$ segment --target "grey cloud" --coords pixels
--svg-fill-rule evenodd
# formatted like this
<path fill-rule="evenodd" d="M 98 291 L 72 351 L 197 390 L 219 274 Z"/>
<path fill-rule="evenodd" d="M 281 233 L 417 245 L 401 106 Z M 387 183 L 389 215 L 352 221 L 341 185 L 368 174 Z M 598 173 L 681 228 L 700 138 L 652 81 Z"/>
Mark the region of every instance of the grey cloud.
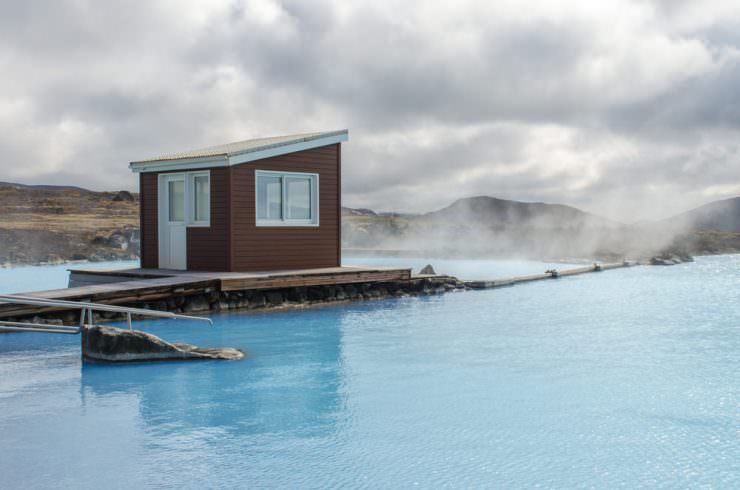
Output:
<path fill-rule="evenodd" d="M 285 2 L 264 6 L 238 1 L 205 12 L 205 7 L 161 1 L 133 6 L 127 3 L 35 1 L 6 5 L 0 23 L 0 143 L 4 153 L 1 180 L 52 181 L 110 189 L 137 186 L 125 163 L 154 154 L 254 136 L 349 126 L 351 139 L 345 150 L 344 204 L 400 211 L 421 211 L 440 207 L 457 198 L 477 194 L 572 204 L 628 220 L 655 213 L 654 199 L 661 200 L 661 214 L 728 194 L 711 190 L 740 179 L 736 132 L 740 126 L 740 57 L 731 53 L 740 48 L 736 19 L 719 12 L 686 27 L 692 2 L 624 2 L 624 10 L 652 4 L 627 30 L 620 24 L 566 1 L 556 16 L 534 6 L 525 18 L 496 4 L 463 2 L 449 20 L 431 4 L 418 4 L 419 10 L 390 9 L 381 2 Z M 263 19 L 261 8 L 277 16 L 275 23 Z"/>

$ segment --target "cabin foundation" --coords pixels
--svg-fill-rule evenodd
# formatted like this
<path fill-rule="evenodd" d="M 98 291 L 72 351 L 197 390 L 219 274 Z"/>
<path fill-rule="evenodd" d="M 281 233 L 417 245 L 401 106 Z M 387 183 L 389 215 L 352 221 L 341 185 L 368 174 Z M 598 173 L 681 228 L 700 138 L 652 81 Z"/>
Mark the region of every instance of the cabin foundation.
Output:
<path fill-rule="evenodd" d="M 50 299 L 58 299 L 137 307 L 177 313 L 199 314 L 236 311 L 272 310 L 309 307 L 353 301 L 436 294 L 467 288 L 463 282 L 449 276 L 411 276 L 410 269 L 342 267 L 325 269 L 245 274 L 211 273 L 162 275 L 163 271 L 136 269 L 125 271 L 74 271 L 70 282 L 84 280 L 88 285 L 58 290 L 25 294 Z M 79 320 L 76 315 L 68 311 L 26 305 L 0 304 L 0 319 L 12 320 L 36 317 L 55 320 L 65 324 L 73 324 Z M 101 312 L 96 315 L 95 321 L 122 321 L 122 316 L 111 312 Z M 90 285 L 91 277 L 97 282 Z M 107 278 L 117 282 L 104 282 Z"/>

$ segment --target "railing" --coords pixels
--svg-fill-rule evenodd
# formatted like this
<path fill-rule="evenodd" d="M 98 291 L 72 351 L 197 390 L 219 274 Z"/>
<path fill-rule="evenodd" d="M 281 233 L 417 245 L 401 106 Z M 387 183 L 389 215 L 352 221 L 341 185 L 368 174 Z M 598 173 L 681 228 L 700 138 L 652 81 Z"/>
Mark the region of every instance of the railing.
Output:
<path fill-rule="evenodd" d="M 7 303 L 46 307 L 70 309 L 80 309 L 80 321 L 78 327 L 59 325 L 8 321 L 0 320 L 0 331 L 20 331 L 50 333 L 79 334 L 84 326 L 94 326 L 94 311 L 101 311 L 125 314 L 129 330 L 133 330 L 132 321 L 132 316 L 136 315 L 161 318 L 203 321 L 213 325 L 211 318 L 178 314 L 170 312 L 110 305 L 96 303 L 77 301 L 58 300 L 19 295 L 0 295 L 0 303 Z M 85 323 L 86 317 L 89 323 Z"/>

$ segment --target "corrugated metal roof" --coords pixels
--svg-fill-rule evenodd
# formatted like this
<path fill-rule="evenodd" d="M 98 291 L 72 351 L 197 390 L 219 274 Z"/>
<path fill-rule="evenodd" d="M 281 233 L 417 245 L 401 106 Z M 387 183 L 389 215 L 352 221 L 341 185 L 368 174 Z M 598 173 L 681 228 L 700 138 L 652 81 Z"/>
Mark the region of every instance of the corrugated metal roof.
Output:
<path fill-rule="evenodd" d="M 131 162 L 131 164 L 149 163 L 153 162 L 203 158 L 223 156 L 225 158 L 241 154 L 248 153 L 300 143 L 338 135 L 347 134 L 347 129 L 333 131 L 308 133 L 252 139 L 193 150 L 169 154 L 162 155 L 155 157 Z"/>

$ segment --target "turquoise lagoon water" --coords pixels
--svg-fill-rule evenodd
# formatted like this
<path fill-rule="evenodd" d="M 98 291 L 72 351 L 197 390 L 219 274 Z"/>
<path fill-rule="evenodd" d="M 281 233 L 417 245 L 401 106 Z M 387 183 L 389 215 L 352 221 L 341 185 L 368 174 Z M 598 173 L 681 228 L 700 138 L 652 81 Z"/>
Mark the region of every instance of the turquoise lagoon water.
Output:
<path fill-rule="evenodd" d="M 0 335 L 0 488 L 355 488 L 739 488 L 740 478 L 740 256 L 721 256 L 673 267 L 636 267 L 493 290 L 367 302 L 296 312 L 218 315 L 215 327 L 162 321 L 142 322 L 141 327 L 169 340 L 239 347 L 250 356 L 241 362 L 170 363 L 123 366 L 81 365 L 78 337 L 35 334 Z"/>
<path fill-rule="evenodd" d="M 0 294 L 16 293 L 66 288 L 68 284 L 69 274 L 68 270 L 77 268 L 82 269 L 102 269 L 139 267 L 139 261 L 115 261 L 111 262 L 73 263 L 49 266 L 24 266 L 0 269 Z"/>
<path fill-rule="evenodd" d="M 521 260 L 462 260 L 386 257 L 350 257 L 343 260 L 344 265 L 403 267 L 411 267 L 415 273 L 427 264 L 433 264 L 437 273 L 455 275 L 462 279 L 487 279 L 542 272 L 550 268 L 562 268 L 568 265 Z M 139 267 L 139 261 L 115 261 L 107 262 L 66 264 L 51 266 L 28 266 L 0 269 L 0 294 L 67 288 L 70 269 L 122 269 Z"/>

